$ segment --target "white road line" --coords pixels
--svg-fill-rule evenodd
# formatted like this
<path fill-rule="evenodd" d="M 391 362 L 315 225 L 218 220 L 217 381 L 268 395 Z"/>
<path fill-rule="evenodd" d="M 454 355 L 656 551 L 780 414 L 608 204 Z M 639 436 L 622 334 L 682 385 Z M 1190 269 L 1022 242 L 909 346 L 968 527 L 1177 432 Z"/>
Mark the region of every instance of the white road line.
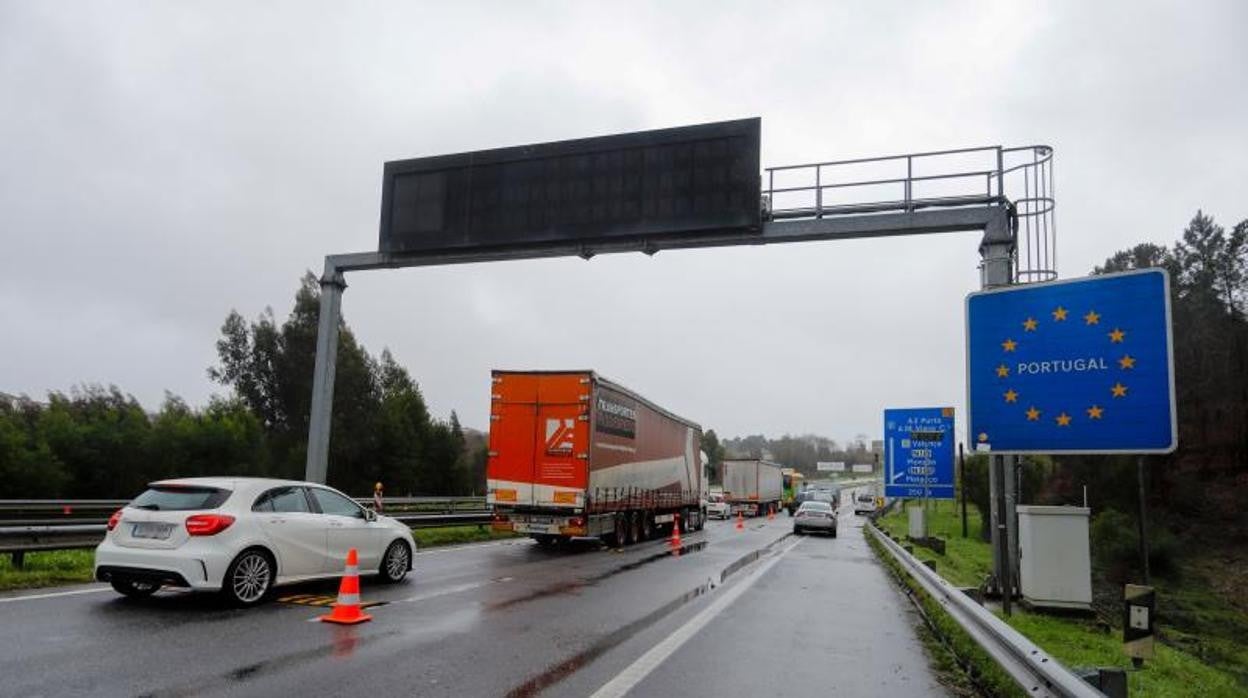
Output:
<path fill-rule="evenodd" d="M 94 588 L 59 592 L 35 594 L 11 597 L 0 598 L 0 603 L 35 600 L 60 597 L 102 592 L 112 588 L 107 586 Z"/>
<path fill-rule="evenodd" d="M 462 584 L 435 591 L 426 592 L 401 600 L 400 603 L 413 602 L 418 602 L 471 590 L 476 589 L 498 583 L 503 583 L 511 581 L 513 577 L 504 577 L 500 578 Z"/>
<path fill-rule="evenodd" d="M 591 698 L 621 698 L 627 694 L 718 615 L 734 602 L 785 555 L 805 539 L 798 539 L 780 551 L 739 583 L 651 649 L 592 694 Z"/>

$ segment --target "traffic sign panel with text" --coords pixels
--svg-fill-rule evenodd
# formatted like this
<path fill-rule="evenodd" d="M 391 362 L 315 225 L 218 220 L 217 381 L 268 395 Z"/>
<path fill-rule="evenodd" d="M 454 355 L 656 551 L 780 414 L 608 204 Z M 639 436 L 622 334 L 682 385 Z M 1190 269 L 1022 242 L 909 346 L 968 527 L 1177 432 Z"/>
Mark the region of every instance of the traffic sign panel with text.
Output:
<path fill-rule="evenodd" d="M 1020 286 L 971 294 L 967 301 L 969 435 L 978 450 L 1008 453 L 1165 453 L 1177 446 L 1168 276 L 1161 268 L 1057 282 Z"/>
<path fill-rule="evenodd" d="M 891 497 L 925 497 L 951 500 L 954 496 L 953 458 L 954 426 L 954 410 L 950 407 L 936 408 L 890 409 L 884 410 L 885 495 Z"/>

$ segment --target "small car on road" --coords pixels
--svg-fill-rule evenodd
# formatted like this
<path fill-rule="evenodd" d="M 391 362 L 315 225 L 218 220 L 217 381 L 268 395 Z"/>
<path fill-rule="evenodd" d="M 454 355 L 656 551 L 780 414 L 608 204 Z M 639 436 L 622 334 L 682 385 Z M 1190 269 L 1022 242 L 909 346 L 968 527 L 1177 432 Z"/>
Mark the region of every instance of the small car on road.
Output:
<path fill-rule="evenodd" d="M 854 511 L 855 515 L 870 514 L 876 510 L 875 496 L 869 492 L 859 492 L 854 497 Z"/>
<path fill-rule="evenodd" d="M 829 533 L 833 538 L 837 537 L 837 514 L 829 502 L 810 500 L 801 504 L 793 518 L 793 533 L 798 535 L 808 532 L 816 532 Z"/>
<path fill-rule="evenodd" d="M 228 601 L 244 607 L 262 602 L 275 585 L 342 575 L 349 548 L 357 549 L 360 573 L 377 575 L 385 582 L 400 582 L 412 568 L 416 545 L 407 525 L 363 507 L 336 489 L 310 482 L 237 477 L 206 477 L 151 482 L 147 490 L 109 518 L 105 538 L 95 551 L 95 576 L 126 596 L 145 597 L 165 586 L 220 592 Z"/>
<path fill-rule="evenodd" d="M 706 509 L 708 518 L 730 519 L 731 515 L 731 507 L 721 493 L 710 493 L 707 498 L 707 505 Z"/>

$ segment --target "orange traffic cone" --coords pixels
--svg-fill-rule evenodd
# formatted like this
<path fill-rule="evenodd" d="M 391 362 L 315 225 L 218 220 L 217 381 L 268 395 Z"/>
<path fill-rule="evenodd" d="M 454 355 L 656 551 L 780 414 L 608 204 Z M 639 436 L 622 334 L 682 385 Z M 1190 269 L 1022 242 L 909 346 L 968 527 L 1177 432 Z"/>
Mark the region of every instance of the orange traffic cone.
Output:
<path fill-rule="evenodd" d="M 737 521 L 735 526 L 736 530 L 744 530 L 744 525 L 742 512 L 738 511 Z"/>
<path fill-rule="evenodd" d="M 358 559 L 357 549 L 352 548 L 348 552 L 344 574 L 341 581 L 338 598 L 330 614 L 319 618 L 320 621 L 346 625 L 362 623 L 373 619 L 370 615 L 363 613 L 360 606 Z"/>
<path fill-rule="evenodd" d="M 680 534 L 680 519 L 679 514 L 674 514 L 673 528 L 670 540 L 670 546 L 674 548 L 680 548 L 682 544 Z"/>
<path fill-rule="evenodd" d="M 775 516 L 774 507 L 769 505 L 768 509 L 768 513 L 767 517 L 769 521 L 774 520 Z"/>

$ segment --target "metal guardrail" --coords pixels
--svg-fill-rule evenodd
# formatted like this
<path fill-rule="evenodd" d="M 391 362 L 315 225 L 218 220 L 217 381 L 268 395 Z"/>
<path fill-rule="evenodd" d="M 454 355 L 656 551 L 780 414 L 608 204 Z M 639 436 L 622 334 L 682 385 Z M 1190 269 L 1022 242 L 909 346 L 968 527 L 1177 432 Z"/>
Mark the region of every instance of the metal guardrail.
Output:
<path fill-rule="evenodd" d="M 941 608 L 995 661 L 1008 673 L 1029 696 L 1038 696 L 1104 698 L 1102 694 L 1020 633 L 922 563 L 873 524 L 865 526 Z"/>
<path fill-rule="evenodd" d="M 131 500 L 101 499 L 0 499 L 0 512 L 61 512 L 70 515 L 77 511 L 113 511 L 126 505 Z M 475 509 L 480 510 L 485 508 L 485 496 L 461 497 L 414 496 L 416 497 L 383 497 L 383 509 L 415 506 L 442 509 L 449 512 L 458 509 Z M 364 506 L 370 506 L 373 501 L 371 497 L 354 498 L 356 502 Z"/>
<path fill-rule="evenodd" d="M 18 554 L 37 551 L 77 549 L 96 546 L 103 538 L 106 527 L 105 523 L 7 526 L 0 527 L 0 554 Z M 442 514 L 396 514 L 392 517 L 415 529 L 452 525 L 489 524 L 492 519 L 492 513 L 488 511 Z"/>
<path fill-rule="evenodd" d="M 106 529 L 106 518 L 84 518 L 80 513 L 111 512 L 126 505 L 128 500 L 29 500 L 0 500 L 0 511 L 9 514 L 28 512 L 44 517 L 30 520 L 16 519 L 0 520 L 0 553 L 13 555 L 15 564 L 20 565 L 25 552 L 76 549 L 94 547 L 102 540 Z M 493 515 L 486 507 L 484 497 L 393 497 L 383 499 L 383 513 L 414 528 L 423 528 L 451 525 L 489 524 Z M 58 519 L 46 518 L 49 511 L 61 511 L 65 517 Z M 370 498 L 358 498 L 357 502 L 365 506 L 373 504 Z M 420 508 L 426 511 L 401 511 L 405 508 Z"/>

